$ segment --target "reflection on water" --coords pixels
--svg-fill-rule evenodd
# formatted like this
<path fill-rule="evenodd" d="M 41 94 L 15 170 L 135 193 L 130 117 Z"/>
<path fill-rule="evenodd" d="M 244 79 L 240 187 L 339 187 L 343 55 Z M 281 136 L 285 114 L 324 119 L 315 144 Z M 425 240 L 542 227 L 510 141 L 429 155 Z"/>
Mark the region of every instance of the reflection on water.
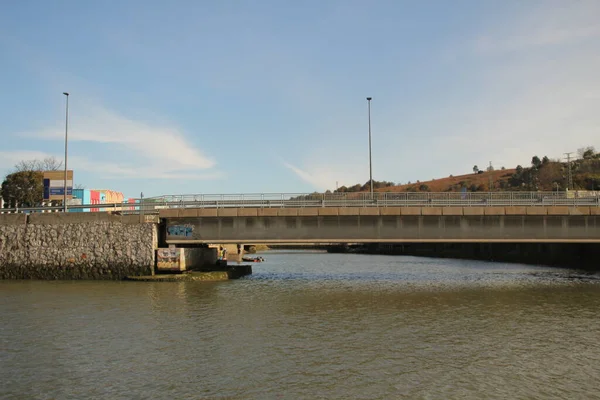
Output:
<path fill-rule="evenodd" d="M 541 398 L 592 398 L 596 396 L 600 371 L 600 316 L 600 277 L 550 268 L 456 260 L 296 252 L 269 252 L 265 263 L 254 265 L 254 275 L 237 281 L 214 283 L 192 282 L 0 282 L 0 399 L 166 398 L 297 399 L 331 398 L 374 399 L 409 398 Z"/>

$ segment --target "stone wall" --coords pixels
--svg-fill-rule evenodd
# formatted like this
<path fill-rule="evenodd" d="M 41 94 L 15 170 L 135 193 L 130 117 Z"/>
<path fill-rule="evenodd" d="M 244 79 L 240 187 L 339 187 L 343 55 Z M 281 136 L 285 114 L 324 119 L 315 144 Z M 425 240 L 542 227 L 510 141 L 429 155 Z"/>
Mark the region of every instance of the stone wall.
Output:
<path fill-rule="evenodd" d="M 139 216 L 123 216 L 106 213 L 75 213 L 69 214 L 52 213 L 48 214 L 0 214 L 0 279 L 96 279 L 119 280 L 131 275 L 153 275 L 157 242 L 157 225 L 152 222 L 141 222 Z"/>

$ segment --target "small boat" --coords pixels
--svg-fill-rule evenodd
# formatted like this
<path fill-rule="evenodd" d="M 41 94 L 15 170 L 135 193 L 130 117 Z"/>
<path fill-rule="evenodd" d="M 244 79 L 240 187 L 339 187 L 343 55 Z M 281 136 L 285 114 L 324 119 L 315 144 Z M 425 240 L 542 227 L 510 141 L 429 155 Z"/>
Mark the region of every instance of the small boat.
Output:
<path fill-rule="evenodd" d="M 265 260 L 264 258 L 259 256 L 260 257 L 242 257 L 242 261 L 247 262 L 264 262 Z"/>

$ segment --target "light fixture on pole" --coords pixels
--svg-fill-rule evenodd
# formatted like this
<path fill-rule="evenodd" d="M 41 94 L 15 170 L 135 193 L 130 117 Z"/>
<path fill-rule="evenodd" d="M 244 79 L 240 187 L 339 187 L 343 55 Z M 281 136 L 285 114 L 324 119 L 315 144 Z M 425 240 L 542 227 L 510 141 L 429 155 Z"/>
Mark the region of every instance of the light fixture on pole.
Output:
<path fill-rule="evenodd" d="M 64 212 L 67 213 L 67 178 L 68 168 L 67 164 L 68 160 L 68 123 L 69 101 L 69 93 L 63 92 L 66 97 L 66 108 L 65 131 L 65 141 L 64 174 L 64 185 L 63 204 Z"/>
<path fill-rule="evenodd" d="M 372 168 L 371 147 L 371 103 L 372 97 L 367 97 L 368 105 L 368 123 L 369 145 L 369 157 L 370 187 L 370 191 L 371 199 L 373 199 L 373 187 Z"/>

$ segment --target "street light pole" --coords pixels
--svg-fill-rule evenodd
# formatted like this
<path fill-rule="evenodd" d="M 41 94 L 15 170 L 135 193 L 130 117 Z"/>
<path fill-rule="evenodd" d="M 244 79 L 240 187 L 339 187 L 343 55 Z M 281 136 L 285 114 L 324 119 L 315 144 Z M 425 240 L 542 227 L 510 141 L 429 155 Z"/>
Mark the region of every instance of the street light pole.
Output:
<path fill-rule="evenodd" d="M 64 173 L 64 193 L 63 202 L 64 212 L 67 213 L 67 174 L 68 168 L 67 164 L 68 158 L 68 123 L 69 101 L 69 93 L 63 92 L 66 97 L 66 108 L 65 131 L 65 147 L 64 168 L 65 166 Z"/>
<path fill-rule="evenodd" d="M 370 189 L 371 201 L 373 198 L 373 188 L 372 167 L 371 146 L 371 103 L 372 97 L 367 97 L 368 105 L 368 124 L 369 146 L 369 160 L 370 182 Z"/>

